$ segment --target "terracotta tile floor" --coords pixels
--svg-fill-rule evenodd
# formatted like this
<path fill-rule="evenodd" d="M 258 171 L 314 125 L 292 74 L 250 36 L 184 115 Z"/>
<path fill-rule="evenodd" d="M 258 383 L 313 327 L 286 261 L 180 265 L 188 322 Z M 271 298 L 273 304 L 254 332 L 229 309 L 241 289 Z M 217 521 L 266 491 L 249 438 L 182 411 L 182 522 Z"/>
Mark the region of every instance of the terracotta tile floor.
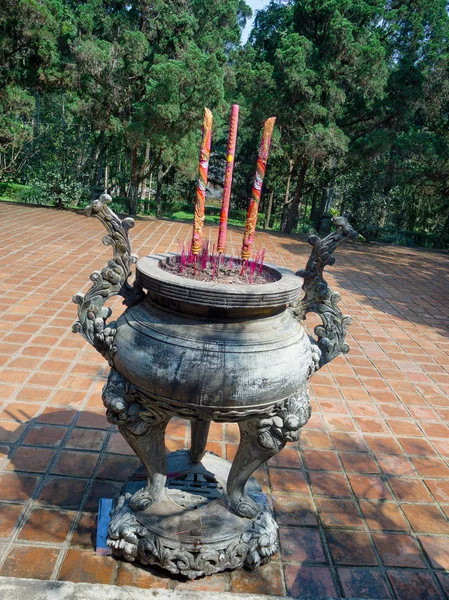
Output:
<path fill-rule="evenodd" d="M 337 251 L 337 261 L 327 278 L 341 293 L 344 310 L 354 318 L 349 337 L 351 352 L 315 374 L 310 384 L 314 411 L 298 445 L 290 445 L 258 476 L 273 500 L 280 528 L 281 551 L 270 564 L 252 573 L 239 570 L 187 583 L 156 569 L 145 570 L 93 553 L 97 499 L 114 495 L 127 475 L 134 470 L 138 461 L 104 417 L 100 395 L 108 369 L 102 358 L 70 331 L 77 311 L 70 298 L 88 285 L 89 273 L 104 266 L 111 250 L 100 243 L 104 233 L 99 222 L 74 213 L 0 203 L 2 252 L 0 258 L 0 575 L 162 587 L 292 595 L 414 599 L 444 598 L 449 589 L 449 284 L 449 260 L 446 255 L 409 249 L 346 244 Z M 132 233 L 133 250 L 140 255 L 176 249 L 177 240 L 189 236 L 189 225 L 165 221 L 138 221 Z M 295 269 L 304 266 L 310 247 L 296 238 L 260 233 L 257 242 L 267 249 L 267 260 Z M 209 449 L 232 459 L 238 439 L 235 426 L 212 426 Z M 181 421 L 171 423 L 166 441 L 169 451 L 186 446 L 190 427 Z M 242 235 L 233 228 L 230 238 L 236 253 Z M 118 301 L 114 303 L 115 316 L 122 309 Z"/>

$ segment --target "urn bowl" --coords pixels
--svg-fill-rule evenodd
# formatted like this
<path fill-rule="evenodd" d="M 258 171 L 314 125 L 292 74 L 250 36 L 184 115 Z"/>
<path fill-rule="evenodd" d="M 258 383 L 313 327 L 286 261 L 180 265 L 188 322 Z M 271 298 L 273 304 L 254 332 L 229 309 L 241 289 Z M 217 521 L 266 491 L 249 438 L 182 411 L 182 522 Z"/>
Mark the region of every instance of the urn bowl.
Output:
<path fill-rule="evenodd" d="M 302 325 L 288 308 L 299 298 L 302 280 L 290 270 L 266 264 L 263 268 L 272 281 L 264 284 L 228 284 L 217 281 L 197 281 L 170 272 L 164 267 L 177 259 L 172 253 L 144 257 L 137 262 L 136 281 L 146 292 L 144 299 L 138 304 L 127 309 L 117 322 L 114 361 L 115 368 L 144 395 L 158 404 L 167 405 L 180 416 L 195 416 L 202 419 L 235 420 L 253 414 L 263 414 L 271 406 L 281 403 L 305 385 L 312 361 L 311 343 Z"/>

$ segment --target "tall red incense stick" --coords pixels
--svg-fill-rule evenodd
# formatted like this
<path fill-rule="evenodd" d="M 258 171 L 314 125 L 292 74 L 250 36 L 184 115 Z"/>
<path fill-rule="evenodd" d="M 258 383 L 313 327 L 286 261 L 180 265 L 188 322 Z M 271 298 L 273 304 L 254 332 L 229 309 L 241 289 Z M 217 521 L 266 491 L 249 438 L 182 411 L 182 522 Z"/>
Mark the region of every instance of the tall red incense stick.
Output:
<path fill-rule="evenodd" d="M 247 215 L 241 253 L 241 257 L 244 261 L 249 259 L 255 231 L 262 188 L 271 140 L 273 129 L 276 117 L 271 117 L 265 122 L 258 156 L 255 176 L 252 188 L 252 196 Z"/>
<path fill-rule="evenodd" d="M 196 194 L 196 200 L 194 212 L 194 218 L 191 251 L 195 258 L 200 252 L 202 247 L 202 233 L 204 221 L 205 196 L 208 177 L 208 169 L 210 153 L 213 116 L 209 108 L 204 108 L 203 130 L 203 134 L 200 152 L 199 167 L 199 173 Z"/>
<path fill-rule="evenodd" d="M 228 140 L 225 175 L 219 228 L 217 248 L 218 253 L 223 253 L 225 248 L 228 216 L 232 183 L 236 144 L 237 131 L 238 127 L 239 110 L 239 106 L 235 104 L 231 108 L 230 126 Z"/>

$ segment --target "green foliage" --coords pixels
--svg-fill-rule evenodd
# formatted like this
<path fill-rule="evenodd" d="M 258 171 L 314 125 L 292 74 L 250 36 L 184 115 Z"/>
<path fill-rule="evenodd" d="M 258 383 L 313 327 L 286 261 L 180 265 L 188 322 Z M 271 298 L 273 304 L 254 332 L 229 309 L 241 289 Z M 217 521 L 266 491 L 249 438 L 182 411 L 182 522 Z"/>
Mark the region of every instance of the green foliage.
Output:
<path fill-rule="evenodd" d="M 4 201 L 17 202 L 27 202 L 26 198 L 33 190 L 31 186 L 13 183 L 0 182 L 0 200 Z"/>
<path fill-rule="evenodd" d="M 10 83 L 0 90 L 0 180 L 13 176 L 22 167 L 22 158 L 24 147 L 33 138 L 33 133 L 30 121 L 34 108 L 34 98 L 22 88 L 14 83 Z"/>
<path fill-rule="evenodd" d="M 22 194 L 22 201 L 39 204 L 44 204 L 61 208 L 76 208 L 84 199 L 84 203 L 89 196 L 89 190 L 79 182 L 70 178 L 66 178 L 58 171 L 50 171 L 44 179 L 34 179 L 31 183 L 30 189 L 24 194 Z"/>
<path fill-rule="evenodd" d="M 8 197 L 12 199 L 18 199 L 21 193 L 30 189 L 30 186 L 26 186 L 21 184 L 12 183 L 0 182 L 0 195 L 4 197 Z"/>
<path fill-rule="evenodd" d="M 378 237 L 379 241 L 385 243 L 394 245 L 409 246 L 414 246 L 412 237 L 408 237 L 405 232 L 384 233 L 382 232 Z"/>
<path fill-rule="evenodd" d="M 16 196 L 18 202 L 22 202 L 28 204 L 45 205 L 49 205 L 49 198 L 43 191 L 40 187 L 30 186 L 24 186 Z"/>

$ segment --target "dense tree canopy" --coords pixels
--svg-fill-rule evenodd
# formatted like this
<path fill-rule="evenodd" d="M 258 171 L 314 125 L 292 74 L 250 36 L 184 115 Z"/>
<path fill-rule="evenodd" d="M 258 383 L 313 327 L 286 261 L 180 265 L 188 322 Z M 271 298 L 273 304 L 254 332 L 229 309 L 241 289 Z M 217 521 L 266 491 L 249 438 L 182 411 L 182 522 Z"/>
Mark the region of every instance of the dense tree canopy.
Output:
<path fill-rule="evenodd" d="M 115 0 L 0 0 L 0 181 L 29 184 L 22 199 L 50 198 L 61 204 L 86 202 L 93 190 L 106 188 L 124 199 L 131 215 L 149 207 L 161 216 L 193 201 L 203 106 L 211 108 L 215 116 L 211 167 L 216 182 L 220 180 L 226 144 L 228 114 L 232 102 L 242 105 L 232 201 L 237 210 L 247 206 L 262 122 L 271 115 L 278 116 L 262 201 L 267 225 L 290 233 L 315 226 L 323 214 L 346 211 L 367 239 L 445 247 L 449 245 L 449 22 L 446 0 L 274 0 L 257 15 L 248 43 L 240 45 L 241 29 L 252 12 L 243 0 L 139 0 L 132 3 Z"/>

